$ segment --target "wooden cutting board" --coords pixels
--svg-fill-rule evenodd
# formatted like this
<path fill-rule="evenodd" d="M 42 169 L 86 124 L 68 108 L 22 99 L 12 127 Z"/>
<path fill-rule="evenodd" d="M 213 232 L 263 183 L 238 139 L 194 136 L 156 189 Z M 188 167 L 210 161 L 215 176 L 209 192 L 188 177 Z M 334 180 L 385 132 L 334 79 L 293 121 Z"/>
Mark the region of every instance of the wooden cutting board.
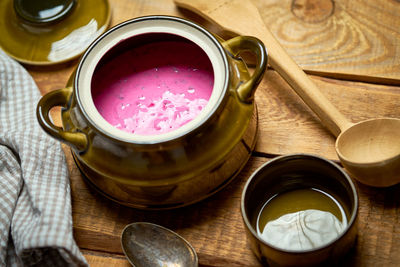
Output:
<path fill-rule="evenodd" d="M 400 1 L 386 0 L 379 1 L 371 0 L 252 0 L 258 8 L 264 22 L 297 63 L 310 73 L 327 75 L 334 77 L 357 80 L 394 83 L 399 84 L 400 80 L 400 20 L 398 16 L 400 12 Z"/>

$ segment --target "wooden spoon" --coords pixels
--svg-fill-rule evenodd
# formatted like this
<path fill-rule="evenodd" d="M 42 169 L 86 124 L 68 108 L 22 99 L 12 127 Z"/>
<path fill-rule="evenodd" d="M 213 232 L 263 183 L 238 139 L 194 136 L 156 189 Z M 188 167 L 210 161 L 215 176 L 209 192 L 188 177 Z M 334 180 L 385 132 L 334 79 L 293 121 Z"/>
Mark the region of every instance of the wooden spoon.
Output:
<path fill-rule="evenodd" d="M 252 35 L 262 40 L 267 47 L 269 58 L 269 63 L 288 83 L 303 100 L 317 115 L 321 120 L 324 126 L 337 138 L 335 147 L 339 158 L 344 166 L 354 178 L 367 185 L 382 187 L 390 186 L 400 182 L 400 119 L 390 118 L 373 119 L 354 124 L 348 121 L 329 101 L 303 71 L 291 58 L 281 46 L 264 24 L 258 11 L 251 1 L 233 0 L 229 1 L 223 0 L 173 0 L 177 6 L 187 9 L 224 28 L 229 31 L 242 35 Z"/>

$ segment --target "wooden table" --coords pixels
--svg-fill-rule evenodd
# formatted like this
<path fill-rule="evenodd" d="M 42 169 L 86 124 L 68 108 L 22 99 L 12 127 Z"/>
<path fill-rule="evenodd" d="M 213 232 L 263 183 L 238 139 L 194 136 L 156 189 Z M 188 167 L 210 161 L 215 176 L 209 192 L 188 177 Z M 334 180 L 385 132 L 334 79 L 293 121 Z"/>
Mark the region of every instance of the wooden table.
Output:
<path fill-rule="evenodd" d="M 119 238 L 124 225 L 137 221 L 145 221 L 157 223 L 176 231 L 189 241 L 197 251 L 201 266 L 260 266 L 247 245 L 239 208 L 241 191 L 246 180 L 255 169 L 277 155 L 300 152 L 317 154 L 338 162 L 334 149 L 334 138 L 321 125 L 319 120 L 280 77 L 275 71 L 269 69 L 256 93 L 256 100 L 259 111 L 259 137 L 256 150 L 245 168 L 235 180 L 219 193 L 204 201 L 178 210 L 153 212 L 136 210 L 118 205 L 91 191 L 83 181 L 68 148 L 64 146 L 69 166 L 72 190 L 74 230 L 76 241 L 91 266 L 129 266 L 122 253 Z M 396 0 L 377 1 L 373 0 L 319 0 L 254 0 L 265 22 L 277 38 L 298 63 L 303 67 L 326 96 L 344 115 L 354 122 L 375 117 L 400 117 L 400 2 Z M 400 266 L 400 185 L 384 189 L 371 188 L 357 183 L 360 201 L 359 214 L 359 231 L 357 244 L 344 261 L 351 266 Z M 111 4 L 112 10 L 111 26 L 134 17 L 152 14 L 167 14 L 185 17 L 204 23 L 193 15 L 176 9 L 171 0 L 112 0 Z M 42 94 L 63 87 L 77 64 L 76 60 L 59 66 L 43 67 L 26 66 L 38 85 Z M 52 114 L 56 122 L 60 124 L 59 109 Z M 218 33 L 220 29 L 203 24 Z"/>

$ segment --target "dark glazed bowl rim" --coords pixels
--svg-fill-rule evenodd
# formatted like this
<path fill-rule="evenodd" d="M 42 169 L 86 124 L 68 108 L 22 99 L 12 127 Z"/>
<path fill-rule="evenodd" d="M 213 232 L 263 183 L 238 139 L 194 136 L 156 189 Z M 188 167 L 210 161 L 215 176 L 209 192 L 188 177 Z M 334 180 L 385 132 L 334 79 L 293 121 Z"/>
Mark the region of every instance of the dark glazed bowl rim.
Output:
<path fill-rule="evenodd" d="M 203 27 L 196 23 L 179 17 L 162 15 L 152 15 L 150 16 L 145 16 L 132 19 L 123 22 L 111 28 L 100 36 L 90 45 L 81 58 L 78 65 L 74 76 L 73 89 L 76 94 L 76 100 L 78 106 L 91 128 L 97 131 L 102 135 L 117 142 L 120 142 L 125 144 L 146 145 L 159 145 L 179 140 L 193 133 L 197 129 L 201 128 L 210 121 L 214 114 L 216 114 L 222 107 L 228 93 L 229 79 L 230 81 L 229 66 L 227 56 L 225 50 L 215 36 Z M 140 22 L 147 21 L 150 20 L 167 20 L 185 24 L 193 28 L 203 34 L 204 38 L 208 38 L 215 45 L 219 52 L 223 61 L 225 72 L 225 77 L 223 77 L 223 87 L 217 101 L 207 115 L 197 126 L 190 129 L 177 136 L 160 141 L 132 141 L 112 134 L 97 126 L 97 124 L 90 116 L 83 107 L 82 101 L 79 93 L 80 91 L 78 87 L 82 67 L 88 56 L 97 44 L 109 34 L 127 25 Z M 183 36 L 181 37 L 185 38 L 187 37 Z"/>
<path fill-rule="evenodd" d="M 338 165 L 332 161 L 316 155 L 303 153 L 294 153 L 296 154 L 291 154 L 279 156 L 270 160 L 262 165 L 254 171 L 247 181 L 243 189 L 241 199 L 241 212 L 242 218 L 247 229 L 258 242 L 277 251 L 284 253 L 296 255 L 306 254 L 315 252 L 323 250 L 331 246 L 346 235 L 356 221 L 358 214 L 358 194 L 355 186 L 353 182 L 347 173 Z M 351 211 L 351 216 L 345 229 L 341 234 L 331 241 L 323 245 L 313 249 L 297 250 L 284 249 L 273 245 L 267 242 L 263 239 L 259 237 L 249 220 L 245 205 L 245 199 L 248 192 L 248 187 L 261 171 L 264 169 L 277 164 L 281 164 L 288 160 L 298 159 L 303 158 L 319 161 L 329 165 L 334 168 L 338 170 L 343 176 L 347 182 L 350 188 L 353 195 L 354 207 Z"/>

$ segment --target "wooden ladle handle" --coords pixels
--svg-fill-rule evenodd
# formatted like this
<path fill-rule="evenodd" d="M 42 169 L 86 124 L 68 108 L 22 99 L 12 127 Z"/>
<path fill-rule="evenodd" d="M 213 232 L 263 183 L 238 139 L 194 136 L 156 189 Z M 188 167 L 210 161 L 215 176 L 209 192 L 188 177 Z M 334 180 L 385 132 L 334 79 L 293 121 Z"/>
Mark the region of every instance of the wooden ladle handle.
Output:
<path fill-rule="evenodd" d="M 215 0 L 211 1 L 205 0 L 174 0 L 175 4 L 180 7 L 187 9 L 197 14 L 214 23 L 218 24 L 225 29 L 240 35 L 252 35 L 259 38 L 264 43 L 267 48 L 269 56 L 269 63 L 288 83 L 311 109 L 314 111 L 321 120 L 324 126 L 336 137 L 343 131 L 352 125 L 331 103 L 286 52 L 265 25 L 261 18 L 257 9 L 250 1 L 234 0 L 229 1 L 223 0 Z"/>

